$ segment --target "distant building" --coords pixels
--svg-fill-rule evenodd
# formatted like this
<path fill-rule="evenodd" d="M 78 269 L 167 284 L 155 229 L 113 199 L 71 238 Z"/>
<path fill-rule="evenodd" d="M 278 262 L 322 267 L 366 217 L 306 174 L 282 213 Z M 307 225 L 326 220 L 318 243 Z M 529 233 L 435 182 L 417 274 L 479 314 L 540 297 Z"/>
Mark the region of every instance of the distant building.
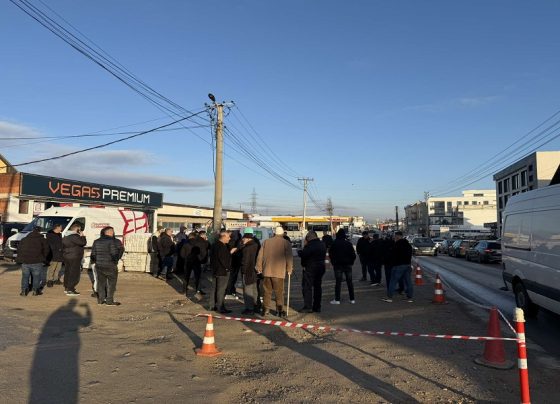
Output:
<path fill-rule="evenodd" d="M 496 190 L 464 190 L 461 197 L 432 197 L 428 199 L 429 214 L 430 222 L 430 236 L 436 237 L 451 234 L 463 235 L 467 236 L 482 233 L 491 233 L 491 227 L 489 224 L 496 222 Z"/>
<path fill-rule="evenodd" d="M 426 203 L 421 201 L 417 202 L 404 207 L 405 213 L 405 220 L 404 218 L 405 227 L 404 231 L 410 235 L 417 234 L 427 234 L 427 212 Z"/>
<path fill-rule="evenodd" d="M 498 202 L 497 212 L 498 234 L 501 234 L 502 213 L 505 208 L 510 197 L 528 191 L 548 186 L 556 171 L 560 164 L 560 151 L 538 151 L 510 165 L 494 175 L 493 178 L 496 183 L 497 202 Z"/>

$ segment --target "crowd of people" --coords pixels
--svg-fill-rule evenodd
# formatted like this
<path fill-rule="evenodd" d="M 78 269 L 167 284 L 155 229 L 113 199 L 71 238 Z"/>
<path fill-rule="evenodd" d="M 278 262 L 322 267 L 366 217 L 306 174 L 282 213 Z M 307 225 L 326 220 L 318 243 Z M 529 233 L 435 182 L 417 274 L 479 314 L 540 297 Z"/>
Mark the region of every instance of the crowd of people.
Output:
<path fill-rule="evenodd" d="M 226 299 L 239 299 L 237 288 L 243 288 L 244 315 L 285 316 L 284 289 L 286 276 L 290 277 L 294 268 L 292 244 L 282 227 L 276 227 L 274 236 L 261 243 L 250 226 L 241 232 L 221 230 L 212 246 L 205 231 L 186 232 L 184 227 L 174 236 L 172 229 L 159 228 L 150 239 L 149 250 L 158 261 L 152 275 L 164 280 L 182 277 L 186 297 L 195 297 L 199 302 L 205 294 L 201 283 L 203 271 L 211 271 L 211 289 L 209 293 L 209 309 L 223 314 L 232 313 L 226 306 Z M 322 282 L 329 260 L 332 264 L 335 280 L 334 299 L 329 303 L 340 306 L 342 299 L 342 284 L 346 282 L 349 304 L 356 304 L 352 272 L 355 261 L 358 257 L 361 265 L 361 282 L 369 282 L 374 287 L 381 286 L 384 274 L 387 296 L 382 300 L 392 303 L 395 292 L 406 295 L 405 300 L 413 302 L 413 289 L 411 279 L 411 266 L 412 248 L 400 231 L 382 238 L 364 231 L 355 248 L 341 228 L 334 239 L 326 233 L 321 240 L 314 231 L 308 232 L 298 253 L 302 268 L 302 290 L 304 305 L 299 311 L 305 313 L 320 312 L 322 303 Z M 44 289 L 63 284 L 67 296 L 79 296 L 76 287 L 79 283 L 86 239 L 79 224 L 74 224 L 62 238 L 62 226 L 56 226 L 43 237 L 40 228 L 36 228 L 19 243 L 17 260 L 22 266 L 21 296 L 41 295 Z M 90 256 L 93 291 L 98 303 L 111 306 L 120 305 L 114 299 L 118 275 L 118 263 L 124 252 L 123 245 L 115 236 L 113 227 L 105 227 L 93 244 Z"/>
<path fill-rule="evenodd" d="M 61 225 L 57 224 L 44 237 L 41 232 L 41 228 L 37 227 L 20 241 L 16 261 L 21 264 L 22 274 L 20 296 L 26 297 L 31 292 L 34 297 L 42 295 L 45 287 L 51 288 L 57 285 L 63 285 L 65 295 L 70 296 L 80 296 L 76 288 L 80 281 L 85 248 L 87 241 L 80 224 L 74 223 L 63 238 Z M 118 263 L 124 252 L 124 248 L 121 242 L 116 238 L 112 227 L 106 227 L 101 230 L 100 237 L 93 242 L 90 259 L 92 270 L 92 283 L 93 291 L 92 296 L 96 298 L 99 305 L 116 306 L 121 304 L 114 299 L 118 275 Z"/>

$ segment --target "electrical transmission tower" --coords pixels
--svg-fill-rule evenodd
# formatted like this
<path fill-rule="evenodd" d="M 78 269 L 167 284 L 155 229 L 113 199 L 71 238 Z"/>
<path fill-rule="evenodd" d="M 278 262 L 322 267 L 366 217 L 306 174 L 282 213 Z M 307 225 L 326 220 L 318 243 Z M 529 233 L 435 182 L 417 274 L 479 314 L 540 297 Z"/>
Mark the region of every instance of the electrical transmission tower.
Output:
<path fill-rule="evenodd" d="M 251 195 L 251 212 L 252 214 L 256 214 L 257 212 L 257 194 L 255 190 L 255 188 L 253 188 L 253 191 Z"/>

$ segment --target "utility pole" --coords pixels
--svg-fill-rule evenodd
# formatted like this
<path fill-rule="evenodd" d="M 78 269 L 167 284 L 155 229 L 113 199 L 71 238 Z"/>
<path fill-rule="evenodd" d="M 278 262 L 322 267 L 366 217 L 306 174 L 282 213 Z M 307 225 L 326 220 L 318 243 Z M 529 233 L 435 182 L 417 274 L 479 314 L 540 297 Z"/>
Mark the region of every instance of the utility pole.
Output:
<path fill-rule="evenodd" d="M 398 206 L 395 206 L 395 210 L 396 226 L 396 231 L 399 231 L 399 210 Z"/>
<path fill-rule="evenodd" d="M 328 197 L 326 207 L 327 214 L 329 215 L 330 226 L 330 230 L 332 234 L 333 232 L 333 213 L 334 209 L 333 208 L 332 201 L 331 197 Z"/>
<path fill-rule="evenodd" d="M 207 105 L 211 114 L 215 109 L 216 113 L 216 120 L 215 139 L 216 143 L 215 162 L 215 191 L 214 198 L 213 221 L 213 232 L 220 232 L 222 225 L 223 184 L 223 114 L 224 106 L 229 107 L 233 106 L 233 102 L 227 103 L 217 103 L 214 95 L 210 93 L 208 96 L 212 102 L 212 105 Z"/>
<path fill-rule="evenodd" d="M 303 183 L 303 210 L 302 231 L 302 244 L 303 242 L 303 238 L 305 237 L 306 233 L 306 218 L 307 202 L 308 182 L 312 182 L 313 178 L 306 177 L 305 177 L 298 178 L 298 181 L 302 181 Z"/>
<path fill-rule="evenodd" d="M 427 232 L 426 237 L 430 238 L 431 237 L 430 230 L 430 218 L 428 201 L 430 197 L 431 196 L 429 192 L 424 192 L 424 198 L 426 206 L 426 230 Z"/>

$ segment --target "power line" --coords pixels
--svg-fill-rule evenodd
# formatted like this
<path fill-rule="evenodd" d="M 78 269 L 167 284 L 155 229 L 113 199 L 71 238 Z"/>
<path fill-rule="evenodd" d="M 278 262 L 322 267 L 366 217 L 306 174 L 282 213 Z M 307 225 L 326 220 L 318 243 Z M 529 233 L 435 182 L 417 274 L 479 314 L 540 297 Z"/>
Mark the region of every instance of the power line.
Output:
<path fill-rule="evenodd" d="M 150 133 L 154 132 L 160 129 L 165 128 L 177 124 L 177 123 L 193 117 L 206 111 L 201 111 L 197 113 L 187 117 L 181 118 L 177 120 L 161 126 L 151 129 L 144 131 L 119 139 L 92 147 L 82 149 L 57 156 L 16 164 L 10 167 L 19 167 L 49 161 L 56 160 L 93 150 L 102 148 L 121 142 L 137 137 Z"/>

